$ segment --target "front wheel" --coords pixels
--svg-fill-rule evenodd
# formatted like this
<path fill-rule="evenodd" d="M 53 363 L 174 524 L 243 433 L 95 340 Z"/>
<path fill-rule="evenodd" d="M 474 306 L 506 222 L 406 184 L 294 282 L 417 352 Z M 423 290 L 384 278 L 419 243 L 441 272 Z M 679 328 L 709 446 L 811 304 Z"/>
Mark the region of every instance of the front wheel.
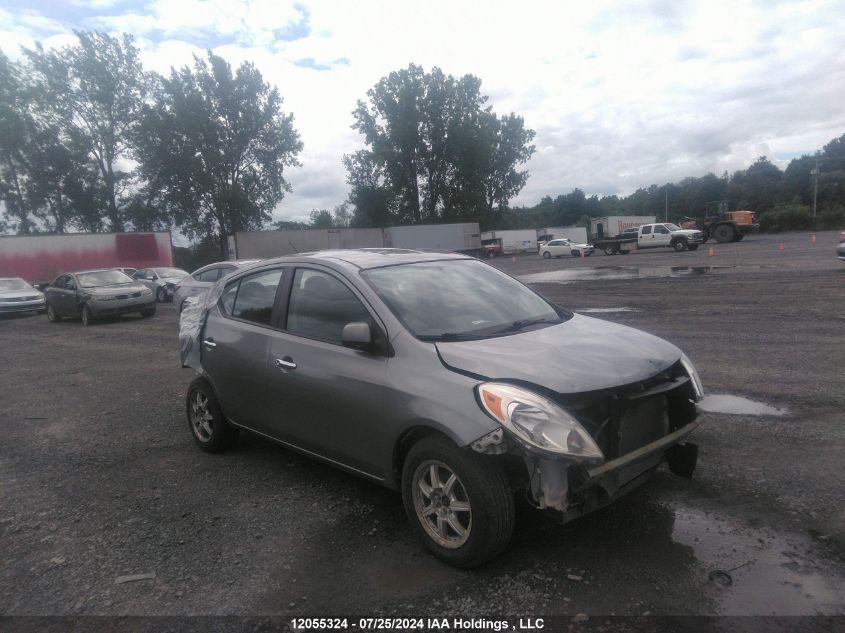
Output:
<path fill-rule="evenodd" d="M 190 383 L 186 400 L 186 409 L 189 428 L 196 443 L 203 451 L 214 453 L 221 452 L 234 445 L 238 438 L 239 432 L 225 420 L 216 397 L 207 380 L 199 376 Z"/>
<path fill-rule="evenodd" d="M 47 315 L 48 321 L 53 322 L 51 323 L 56 323 L 60 321 L 62 317 L 57 313 L 52 305 L 48 303 L 47 308 Z"/>
<path fill-rule="evenodd" d="M 156 301 L 160 303 L 164 303 L 167 299 L 167 293 L 165 288 L 159 287 L 156 292 Z"/>
<path fill-rule="evenodd" d="M 81 321 L 84 326 L 91 326 L 94 322 L 94 317 L 92 312 L 88 305 L 83 305 L 81 312 Z"/>
<path fill-rule="evenodd" d="M 577 250 L 572 250 L 570 254 L 571 254 L 572 257 L 578 257 L 580 256 L 580 252 Z"/>
<path fill-rule="evenodd" d="M 140 313 L 143 318 L 147 318 L 152 317 L 156 312 L 156 308 L 154 304 L 151 308 L 144 309 L 140 311 Z"/>
<path fill-rule="evenodd" d="M 434 555 L 451 565 L 462 568 L 476 567 L 498 555 L 508 544 L 512 536 L 515 517 L 514 498 L 504 473 L 494 458 L 479 455 L 459 448 L 444 437 L 427 437 L 413 446 L 404 461 L 402 475 L 402 496 L 406 513 L 416 533 Z"/>
<path fill-rule="evenodd" d="M 551 257 L 551 255 L 549 251 L 545 251 L 542 253 L 542 257 L 545 259 L 550 259 Z"/>

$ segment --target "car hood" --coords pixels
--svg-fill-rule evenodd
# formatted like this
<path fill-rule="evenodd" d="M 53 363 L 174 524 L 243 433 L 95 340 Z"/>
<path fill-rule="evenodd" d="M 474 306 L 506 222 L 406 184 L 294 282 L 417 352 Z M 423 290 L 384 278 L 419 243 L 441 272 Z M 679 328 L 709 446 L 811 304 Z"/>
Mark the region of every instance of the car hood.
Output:
<path fill-rule="evenodd" d="M 558 393 L 572 394 L 617 387 L 648 378 L 669 367 L 681 358 L 681 350 L 667 341 L 636 329 L 602 320 L 575 314 L 570 320 L 557 325 L 507 336 L 475 341 L 435 343 L 443 365 L 452 370 L 474 374 L 492 380 L 513 380 L 529 382 Z"/>
<path fill-rule="evenodd" d="M 18 289 L 16 290 L 10 290 L 0 291 L 0 300 L 5 299 L 9 299 L 21 297 L 33 297 L 42 298 L 43 294 L 36 289 Z"/>
<path fill-rule="evenodd" d="M 82 288 L 81 290 L 86 293 L 92 295 L 106 295 L 127 294 L 145 291 L 146 287 L 138 283 L 133 283 L 131 284 L 118 284 L 107 286 L 102 286 L 91 288 Z"/>

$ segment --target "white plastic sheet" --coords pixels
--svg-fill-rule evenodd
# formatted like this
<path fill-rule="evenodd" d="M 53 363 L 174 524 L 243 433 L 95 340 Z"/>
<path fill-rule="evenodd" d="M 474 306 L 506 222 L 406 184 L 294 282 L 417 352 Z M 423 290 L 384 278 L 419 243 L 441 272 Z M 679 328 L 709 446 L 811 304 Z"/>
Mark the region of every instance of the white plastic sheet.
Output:
<path fill-rule="evenodd" d="M 217 282 L 207 292 L 195 297 L 190 297 L 185 301 L 183 310 L 180 315 L 179 326 L 179 342 L 181 362 L 183 367 L 189 367 L 202 374 L 201 355 L 201 341 L 208 311 L 217 303 L 225 287 L 226 277 Z"/>

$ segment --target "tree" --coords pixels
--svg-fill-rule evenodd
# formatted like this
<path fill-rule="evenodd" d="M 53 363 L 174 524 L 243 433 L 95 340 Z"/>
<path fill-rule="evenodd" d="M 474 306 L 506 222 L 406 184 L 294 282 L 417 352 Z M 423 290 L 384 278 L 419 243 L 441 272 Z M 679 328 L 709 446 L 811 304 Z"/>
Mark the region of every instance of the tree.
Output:
<path fill-rule="evenodd" d="M 102 181 L 101 195 L 105 214 L 113 231 L 121 231 L 124 227 L 118 200 L 122 183 L 129 175 L 116 167 L 119 162 L 129 157 L 130 140 L 149 91 L 150 76 L 144 72 L 132 36 L 124 34 L 121 40 L 102 32 L 74 31 L 79 43 L 57 50 L 45 51 L 39 43 L 34 50 L 24 50 L 35 79 L 44 91 L 45 116 L 51 124 L 60 126 L 77 147 L 84 147 L 90 156 Z"/>
<path fill-rule="evenodd" d="M 352 190 L 350 200 L 356 207 L 356 220 L 374 222 L 375 218 L 387 219 L 381 224 L 434 222 L 456 218 L 478 219 L 497 205 L 501 208 L 525 185 L 528 173 L 516 171 L 516 166 L 528 160 L 534 149 L 529 144 L 534 132 L 525 129 L 522 119 L 512 114 L 500 120 L 486 104 L 488 98 L 480 93 L 481 80 L 470 74 L 456 79 L 435 67 L 429 74 L 413 63 L 405 69 L 390 73 L 368 91 L 368 102 L 358 101 L 353 128 L 361 133 L 368 148 L 343 158 Z"/>
<path fill-rule="evenodd" d="M 189 237 L 216 237 L 222 255 L 226 255 L 226 237 L 238 231 L 261 228 L 271 217 L 270 213 L 291 189 L 283 174 L 285 167 L 300 165 L 296 158 L 303 147 L 290 115 L 281 112 L 282 100 L 277 89 L 264 82 L 260 72 L 250 63 L 242 63 L 235 72 L 225 60 L 209 51 L 206 59 L 195 57 L 193 68 L 172 69 L 169 78 L 161 78 L 154 105 L 144 107 L 136 137 L 136 157 L 140 164 L 139 173 L 143 178 L 159 187 L 162 202 L 171 212 L 175 221 Z"/>
<path fill-rule="evenodd" d="M 6 216 L 11 222 L 11 228 L 15 229 L 21 234 L 29 234 L 34 227 L 24 192 L 24 176 L 21 172 L 25 169 L 23 154 L 27 145 L 27 124 L 25 114 L 20 107 L 26 100 L 23 91 L 20 75 L 7 57 L 0 50 L 0 200 L 4 203 Z"/>

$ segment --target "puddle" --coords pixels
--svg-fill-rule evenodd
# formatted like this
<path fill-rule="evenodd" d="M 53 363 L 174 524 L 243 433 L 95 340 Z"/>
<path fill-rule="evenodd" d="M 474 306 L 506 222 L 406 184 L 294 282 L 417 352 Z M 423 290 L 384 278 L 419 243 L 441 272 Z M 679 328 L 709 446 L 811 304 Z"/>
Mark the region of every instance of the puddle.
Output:
<path fill-rule="evenodd" d="M 711 273 L 719 270 L 737 268 L 736 266 L 649 266 L 635 267 L 613 266 L 603 266 L 603 267 L 568 269 L 561 269 L 518 276 L 521 281 L 528 283 L 571 283 L 580 281 L 601 280 L 612 280 L 646 278 L 668 278 L 686 277 Z M 742 268 L 764 268 L 761 266 L 745 266 Z"/>
<path fill-rule="evenodd" d="M 698 403 L 697 407 L 705 412 L 738 415 L 784 416 L 789 412 L 785 409 L 779 408 L 763 403 L 733 395 L 707 395 Z"/>
<path fill-rule="evenodd" d="M 704 579 L 716 594 L 722 615 L 785 615 L 842 614 L 845 601 L 845 582 L 833 575 L 824 573 L 824 562 L 815 558 L 815 544 L 809 537 L 798 533 L 784 533 L 761 529 L 750 529 L 690 508 L 676 509 L 672 540 L 692 548 L 695 556 L 705 568 Z M 714 573 L 719 570 L 729 573 L 727 580 L 722 574 Z"/>

